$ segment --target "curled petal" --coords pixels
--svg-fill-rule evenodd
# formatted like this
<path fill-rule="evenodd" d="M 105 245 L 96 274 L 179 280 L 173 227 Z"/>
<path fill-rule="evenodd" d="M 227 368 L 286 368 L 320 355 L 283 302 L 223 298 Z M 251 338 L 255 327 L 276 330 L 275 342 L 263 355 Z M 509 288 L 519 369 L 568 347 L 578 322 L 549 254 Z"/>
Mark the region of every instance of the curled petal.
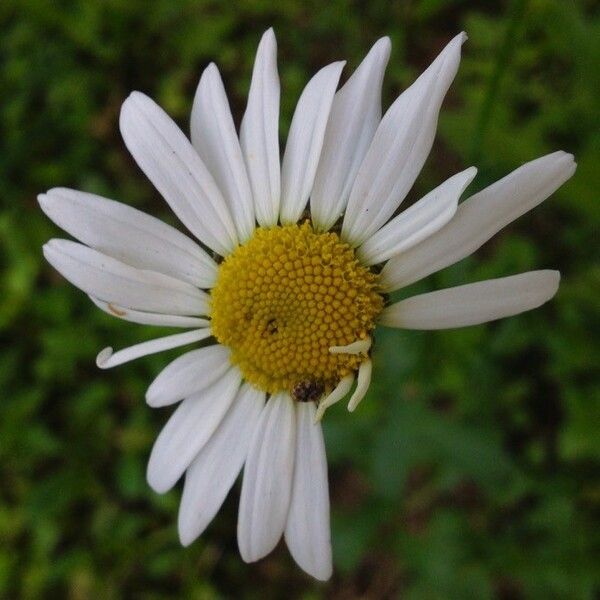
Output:
<path fill-rule="evenodd" d="M 206 328 L 187 332 L 164 337 L 137 344 L 114 353 L 112 346 L 105 348 L 97 355 L 96 362 L 98 367 L 102 369 L 106 369 L 114 367 L 147 355 L 153 354 L 172 349 L 188 344 L 200 341 L 211 336 L 211 329 Z"/>

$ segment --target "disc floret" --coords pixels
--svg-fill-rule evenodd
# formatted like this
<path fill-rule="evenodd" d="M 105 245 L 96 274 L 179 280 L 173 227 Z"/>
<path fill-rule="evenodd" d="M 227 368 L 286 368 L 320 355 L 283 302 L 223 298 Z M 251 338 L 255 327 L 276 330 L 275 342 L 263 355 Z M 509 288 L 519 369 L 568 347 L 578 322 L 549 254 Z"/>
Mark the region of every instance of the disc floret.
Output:
<path fill-rule="evenodd" d="M 218 341 L 231 349 L 231 361 L 240 368 L 246 380 L 267 392 L 292 391 L 310 383 L 316 389 L 330 390 L 345 376 L 357 369 L 365 358 L 364 354 L 332 353 L 329 349 L 367 339 L 383 306 L 383 297 L 378 293 L 377 276 L 358 261 L 352 248 L 334 232 L 316 233 L 309 223 L 257 229 L 251 239 L 228 256 L 220 266 L 216 285 L 212 291 L 212 331 Z"/>

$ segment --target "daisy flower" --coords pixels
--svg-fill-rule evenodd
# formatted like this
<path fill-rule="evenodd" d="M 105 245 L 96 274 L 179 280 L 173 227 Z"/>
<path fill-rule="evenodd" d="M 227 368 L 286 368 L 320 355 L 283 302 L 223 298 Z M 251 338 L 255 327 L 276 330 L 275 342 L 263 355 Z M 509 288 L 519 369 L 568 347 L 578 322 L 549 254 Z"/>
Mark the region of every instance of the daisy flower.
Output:
<path fill-rule="evenodd" d="M 96 357 L 99 368 L 110 368 L 146 355 L 186 345 L 195 347 L 168 364 L 147 389 L 146 400 L 152 408 L 179 404 L 153 446 L 146 475 L 150 486 L 163 494 L 185 475 L 178 525 L 181 544 L 188 545 L 205 531 L 243 468 L 237 537 L 242 559 L 254 562 L 271 552 L 283 536 L 296 563 L 313 577 L 326 581 L 332 573 L 326 454 L 320 421 L 326 409 L 349 395 L 348 410 L 354 410 L 368 390 L 372 372 L 371 347 L 375 326 L 428 330 L 475 325 L 538 307 L 557 293 L 559 272 L 542 270 L 445 289 L 390 303 L 388 295 L 468 256 L 510 222 L 542 202 L 575 172 L 573 156 L 559 151 L 526 164 L 458 205 L 460 196 L 476 174 L 474 166 L 456 174 L 404 211 L 397 211 L 421 170 L 433 143 L 441 103 L 457 71 L 465 33 L 454 37 L 426 71 L 381 115 L 381 86 L 390 51 L 389 38 L 380 39 L 338 92 L 343 61 L 325 66 L 308 82 L 297 103 L 281 162 L 278 130 L 280 93 L 274 32 L 265 32 L 257 50 L 247 105 L 238 136 L 218 68 L 211 63 L 200 77 L 191 115 L 191 141 L 151 98 L 134 91 L 121 106 L 120 128 L 128 150 L 191 235 L 187 236 L 170 226 L 129 206 L 87 193 L 56 187 L 38 198 L 47 216 L 78 241 L 53 239 L 44 246 L 44 256 L 65 278 L 85 292 L 102 311 L 131 322 L 189 329 L 115 352 L 107 347 Z"/>

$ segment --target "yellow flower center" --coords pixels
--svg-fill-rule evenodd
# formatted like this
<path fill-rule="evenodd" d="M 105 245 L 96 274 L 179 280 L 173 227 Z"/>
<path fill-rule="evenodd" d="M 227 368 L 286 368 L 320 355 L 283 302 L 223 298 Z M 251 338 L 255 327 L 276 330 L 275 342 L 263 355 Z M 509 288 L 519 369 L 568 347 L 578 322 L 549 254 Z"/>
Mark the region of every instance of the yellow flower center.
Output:
<path fill-rule="evenodd" d="M 374 320 L 383 307 L 383 298 L 377 291 L 377 276 L 359 263 L 352 248 L 341 240 L 336 233 L 316 233 L 307 222 L 301 225 L 292 225 L 258 228 L 251 239 L 228 256 L 220 266 L 211 301 L 212 331 L 217 340 L 231 349 L 231 361 L 240 368 L 245 379 L 257 387 L 269 393 L 288 390 L 299 399 L 314 400 L 337 384 L 341 378 L 358 368 L 366 356 L 353 354 L 331 354 L 328 349 L 333 346 L 343 346 L 367 337 L 375 325 Z"/>

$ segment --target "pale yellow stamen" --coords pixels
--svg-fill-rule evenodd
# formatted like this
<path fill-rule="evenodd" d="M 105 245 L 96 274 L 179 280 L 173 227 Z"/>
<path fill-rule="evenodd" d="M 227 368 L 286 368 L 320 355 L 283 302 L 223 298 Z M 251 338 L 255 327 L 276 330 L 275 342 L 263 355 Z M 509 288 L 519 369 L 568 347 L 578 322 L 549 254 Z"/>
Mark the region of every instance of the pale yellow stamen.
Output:
<path fill-rule="evenodd" d="M 371 337 L 367 337 L 367 338 L 363 340 L 359 340 L 347 345 L 343 346 L 333 346 L 329 348 L 329 352 L 333 354 L 352 354 L 357 355 L 362 354 L 367 355 L 368 352 L 372 344 L 372 340 Z"/>
<path fill-rule="evenodd" d="M 357 382 L 357 386 L 348 403 L 348 411 L 353 412 L 366 394 L 370 385 L 372 370 L 372 361 L 368 359 L 361 363 L 358 371 Z"/>
<path fill-rule="evenodd" d="M 353 372 L 342 379 L 331 393 L 319 403 L 315 416 L 314 422 L 316 423 L 322 419 L 327 408 L 328 408 L 340 401 L 349 393 L 355 378 Z"/>

